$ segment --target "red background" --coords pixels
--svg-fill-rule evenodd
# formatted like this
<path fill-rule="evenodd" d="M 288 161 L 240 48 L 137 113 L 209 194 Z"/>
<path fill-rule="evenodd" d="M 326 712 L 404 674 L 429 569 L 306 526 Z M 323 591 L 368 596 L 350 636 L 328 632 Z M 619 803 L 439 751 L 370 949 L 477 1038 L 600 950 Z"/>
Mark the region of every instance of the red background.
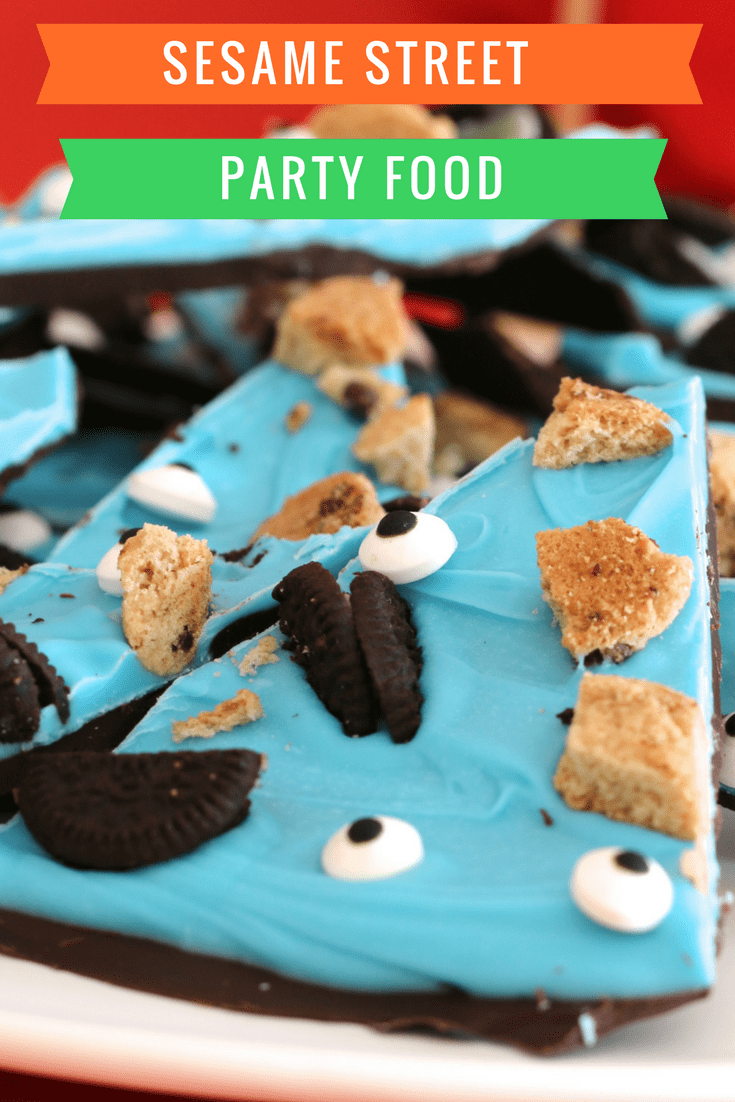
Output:
<path fill-rule="evenodd" d="M 38 22 L 155 22 L 242 21 L 250 14 L 261 19 L 264 11 L 250 10 L 239 0 L 158 0 L 153 9 L 149 0 L 109 0 L 103 8 L 97 0 L 17 0 L 5 4 L 0 50 L 0 201 L 14 201 L 42 169 L 62 159 L 58 137 L 211 137 L 260 136 L 267 118 L 301 119 L 308 111 L 295 107 L 199 107 L 35 106 L 48 62 L 34 26 Z M 735 4 L 730 0 L 606 0 L 604 17 L 611 22 L 701 22 L 705 25 L 693 58 L 693 71 L 704 102 L 702 106 L 629 106 L 605 108 L 603 117 L 622 126 L 651 120 L 670 141 L 657 178 L 662 190 L 681 190 L 726 206 L 735 202 L 735 68 L 731 62 L 735 37 Z M 346 8 L 343 0 L 319 0 L 307 6 L 294 0 L 271 0 L 266 17 L 275 22 L 490 22 L 548 22 L 558 13 L 556 0 L 365 0 Z M 44 1102 L 70 1096 L 81 1102 L 131 1102 L 149 1097 L 138 1092 L 91 1086 L 65 1086 L 53 1080 L 0 1071 L 0 1098 L 5 1102 Z"/>
<path fill-rule="evenodd" d="M 299 119 L 309 112 L 300 107 L 217 107 L 35 106 L 48 63 L 34 24 L 38 22 L 149 22 L 243 21 L 249 10 L 235 0 L 158 0 L 153 11 L 148 0 L 111 0 L 103 7 L 89 0 L 17 0 L 6 3 L 0 44 L 0 200 L 12 202 L 44 167 L 62 160 L 58 137 L 215 137 L 260 136 L 267 118 Z M 609 22 L 701 22 L 705 25 L 693 58 L 693 70 L 705 104 L 701 106 L 605 107 L 604 118 L 625 125 L 652 120 L 670 140 L 657 180 L 662 189 L 686 191 L 726 206 L 735 202 L 735 143 L 732 136 L 735 113 L 735 69 L 731 63 L 735 34 L 735 4 L 730 0 L 605 0 L 604 15 Z M 342 0 L 319 0 L 307 6 L 294 0 L 272 0 L 267 13 L 269 20 L 285 22 L 322 21 L 430 22 L 553 21 L 558 7 L 557 0 L 413 0 L 361 0 L 347 8 Z"/>

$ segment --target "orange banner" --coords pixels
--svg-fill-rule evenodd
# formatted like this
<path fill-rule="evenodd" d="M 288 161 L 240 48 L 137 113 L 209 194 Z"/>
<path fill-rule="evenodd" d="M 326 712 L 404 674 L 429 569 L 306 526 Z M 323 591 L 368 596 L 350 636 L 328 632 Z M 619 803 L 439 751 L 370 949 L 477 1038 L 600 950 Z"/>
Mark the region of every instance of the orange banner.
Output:
<path fill-rule="evenodd" d="M 596 25 L 512 24 L 38 24 L 50 64 L 38 104 L 130 104 L 505 103 L 688 104 L 702 102 L 688 64 L 702 25 L 686 24 L 618 24 Z"/>

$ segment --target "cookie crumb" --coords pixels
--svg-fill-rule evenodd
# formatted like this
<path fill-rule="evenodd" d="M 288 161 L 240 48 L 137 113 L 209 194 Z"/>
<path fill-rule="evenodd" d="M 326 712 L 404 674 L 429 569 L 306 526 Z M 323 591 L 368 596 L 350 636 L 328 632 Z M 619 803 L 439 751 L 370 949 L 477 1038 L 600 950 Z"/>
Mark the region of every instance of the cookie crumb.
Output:
<path fill-rule="evenodd" d="M 247 689 L 241 689 L 233 697 L 221 702 L 213 710 L 200 712 L 197 716 L 172 723 L 173 741 L 178 743 L 189 737 L 211 738 L 215 733 L 230 731 L 237 726 L 252 722 L 263 717 L 264 713 L 260 700 L 257 694 Z"/>
<path fill-rule="evenodd" d="M 269 635 L 264 637 L 245 655 L 237 666 L 241 676 L 255 676 L 256 671 L 260 666 L 279 662 L 279 656 L 274 653 L 278 647 L 278 642 L 274 636 Z"/>
<path fill-rule="evenodd" d="M 301 429 L 309 420 L 313 413 L 313 409 L 310 403 L 306 401 L 299 401 L 290 409 L 285 418 L 285 426 L 290 433 L 295 433 Z"/>

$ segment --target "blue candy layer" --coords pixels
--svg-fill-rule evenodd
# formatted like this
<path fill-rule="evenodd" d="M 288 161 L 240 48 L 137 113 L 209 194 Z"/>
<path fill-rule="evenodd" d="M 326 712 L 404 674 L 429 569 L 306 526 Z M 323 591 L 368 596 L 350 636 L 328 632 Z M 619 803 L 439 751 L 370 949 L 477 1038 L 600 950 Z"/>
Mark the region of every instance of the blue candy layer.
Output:
<path fill-rule="evenodd" d="M 23 477 L 13 482 L 11 495 L 13 502 L 42 514 L 55 528 L 62 530 L 77 523 L 138 464 L 142 451 L 144 433 L 116 429 L 112 430 L 98 429 L 81 431 L 35 463 Z"/>
<path fill-rule="evenodd" d="M 13 224 L 0 224 L 0 274 L 26 272 L 118 267 L 123 265 L 207 263 L 247 256 L 264 256 L 272 252 L 318 244 L 362 250 L 394 262 L 431 266 L 471 253 L 517 246 L 548 223 L 546 219 L 466 220 L 278 220 L 263 222 L 240 220 L 149 220 L 89 220 L 35 221 Z"/>
<path fill-rule="evenodd" d="M 0 471 L 10 466 L 27 462 L 41 449 L 59 442 L 75 430 L 77 413 L 77 387 L 75 367 L 66 349 L 58 348 L 50 352 L 43 352 L 27 358 L 0 361 Z"/>
<path fill-rule="evenodd" d="M 142 471 L 177 462 L 187 463 L 199 473 L 215 495 L 218 508 L 214 520 L 208 524 L 177 520 L 132 501 L 122 485 L 97 504 L 89 519 L 66 534 L 55 547 L 51 559 L 75 566 L 95 566 L 124 530 L 149 522 L 167 525 L 179 534 L 190 533 L 197 538 L 207 538 L 209 547 L 222 553 L 245 546 L 263 519 L 277 511 L 286 498 L 319 479 L 344 470 L 371 472 L 354 458 L 350 449 L 361 428 L 359 422 L 316 388 L 314 380 L 271 361 L 261 365 L 201 410 L 192 420 L 178 430 L 182 440 L 165 440 L 136 470 Z M 313 414 L 301 429 L 292 434 L 285 426 L 285 416 L 298 401 L 309 401 Z M 404 380 L 402 367 L 384 368 L 383 373 L 397 383 Z M 380 484 L 380 497 L 391 497 L 403 491 Z"/>
<path fill-rule="evenodd" d="M 716 863 L 710 846 L 711 893 L 703 896 L 679 872 L 679 859 L 688 846 L 667 836 L 567 808 L 551 785 L 567 732 L 555 714 L 575 703 L 582 670 L 574 667 L 541 594 L 534 540 L 537 530 L 615 515 L 639 526 L 667 552 L 690 555 L 694 564 L 693 593 L 670 628 L 613 672 L 656 680 L 696 697 L 709 720 L 713 709 L 704 527 L 707 488 L 701 390 L 697 381 L 637 393 L 654 401 L 676 419 L 674 446 L 655 458 L 559 471 L 533 469 L 531 443 L 512 443 L 428 507 L 449 521 L 460 547 L 445 568 L 429 578 L 401 588 L 412 608 L 424 653 L 422 723 L 414 742 L 397 747 L 384 732 L 351 741 L 314 696 L 301 671 L 282 651 L 280 663 L 263 667 L 252 682 L 240 676 L 228 655 L 178 680 L 125 742 L 121 752 L 172 750 L 171 722 L 198 713 L 251 684 L 262 700 L 266 718 L 208 741 L 190 740 L 192 750 L 245 745 L 266 753 L 269 762 L 246 823 L 175 862 L 122 874 L 74 871 L 56 864 L 35 844 L 18 818 L 0 832 L 0 905 L 60 920 L 157 939 L 193 951 L 264 965 L 291 976 L 347 988 L 378 990 L 434 990 L 451 983 L 478 995 L 531 996 L 540 986 L 552 997 L 639 996 L 701 988 L 713 980 Z M 567 884 L 573 864 L 584 851 L 609 844 L 639 850 L 661 861 L 675 883 L 675 908 L 656 930 L 642 935 L 616 934 L 583 917 L 570 900 Z M 421 865 L 388 881 L 355 883 L 333 881 L 320 870 L 320 852 L 330 835 L 346 822 L 376 813 L 406 818 L 421 831 L 427 855 Z M 541 808 L 554 820 L 546 827 Z M 251 643 L 236 648 L 237 659 Z"/>
<path fill-rule="evenodd" d="M 657 386 L 700 377 L 706 397 L 735 400 L 735 376 L 689 365 L 664 354 L 657 338 L 648 334 L 635 333 L 599 335 L 588 331 L 570 329 L 564 332 L 563 359 L 572 367 L 580 367 L 595 375 L 603 385 L 621 389 L 636 386 Z"/>

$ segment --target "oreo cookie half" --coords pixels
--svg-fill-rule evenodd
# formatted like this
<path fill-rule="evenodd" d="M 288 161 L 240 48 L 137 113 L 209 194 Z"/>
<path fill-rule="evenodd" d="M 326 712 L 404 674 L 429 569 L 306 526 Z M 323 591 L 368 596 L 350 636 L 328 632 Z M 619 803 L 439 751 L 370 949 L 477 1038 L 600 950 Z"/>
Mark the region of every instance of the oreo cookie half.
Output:
<path fill-rule="evenodd" d="M 340 722 L 345 733 L 350 736 L 361 736 L 373 733 L 377 726 L 373 693 L 356 633 L 349 602 L 330 573 L 320 563 L 312 562 L 298 567 L 283 578 L 273 590 L 272 596 L 280 605 L 280 629 L 290 638 L 288 649 L 294 650 L 293 659 L 304 668 L 307 680 L 325 706 Z"/>
<path fill-rule="evenodd" d="M 18 805 L 28 830 L 43 848 L 62 863 L 76 868 L 119 871 L 146 866 L 176 858 L 240 824 L 246 817 L 251 803 L 247 797 L 256 780 L 262 764 L 261 755 L 245 748 L 196 752 L 123 754 L 115 755 L 92 752 L 49 753 L 29 760 L 17 794 Z"/>
<path fill-rule="evenodd" d="M 66 723 L 69 718 L 69 688 L 50 663 L 45 655 L 39 651 L 36 645 L 16 630 L 14 625 L 0 620 L 0 638 L 22 656 L 35 680 L 38 690 L 38 700 L 42 708 L 53 703 L 62 722 Z M 37 722 L 34 732 L 39 727 Z"/>
<path fill-rule="evenodd" d="M 8 744 L 25 742 L 32 739 L 40 723 L 40 708 L 38 688 L 32 671 L 20 653 L 0 636 L 0 743 Z"/>
<path fill-rule="evenodd" d="M 366 571 L 355 576 L 350 587 L 352 609 L 356 631 L 392 740 L 396 743 L 405 743 L 413 738 L 420 725 L 423 697 L 419 688 L 419 678 L 422 667 L 422 655 L 408 605 L 389 578 L 375 571 Z"/>

